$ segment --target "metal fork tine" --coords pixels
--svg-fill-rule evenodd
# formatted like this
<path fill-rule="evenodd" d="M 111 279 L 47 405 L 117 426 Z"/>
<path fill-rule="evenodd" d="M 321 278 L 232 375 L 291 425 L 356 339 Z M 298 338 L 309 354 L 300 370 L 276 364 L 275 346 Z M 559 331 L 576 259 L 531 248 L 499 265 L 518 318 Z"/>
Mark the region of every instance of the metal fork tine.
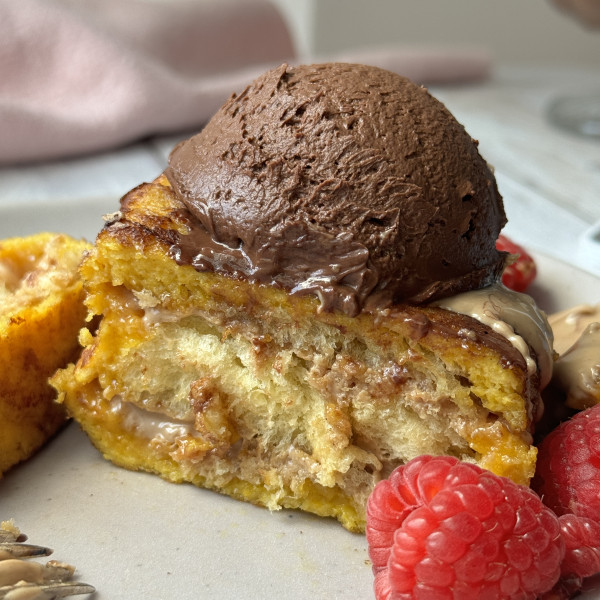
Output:
<path fill-rule="evenodd" d="M 23 597 L 29 600 L 55 600 L 75 595 L 88 594 L 95 592 L 95 587 L 84 583 L 68 583 L 37 584 L 27 583 L 22 583 L 11 586 L 0 587 L 0 600 L 18 600 Z"/>
<path fill-rule="evenodd" d="M 20 558 L 35 557 L 48 556 L 53 553 L 52 549 L 46 547 L 30 544 L 11 542 L 0 543 L 0 560 L 3 560 L 7 558 Z"/>

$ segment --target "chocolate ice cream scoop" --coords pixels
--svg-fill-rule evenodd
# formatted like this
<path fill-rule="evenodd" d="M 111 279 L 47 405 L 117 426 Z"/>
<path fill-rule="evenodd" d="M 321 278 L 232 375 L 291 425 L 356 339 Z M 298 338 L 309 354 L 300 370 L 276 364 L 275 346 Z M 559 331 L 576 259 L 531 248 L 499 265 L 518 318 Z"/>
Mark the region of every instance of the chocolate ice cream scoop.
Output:
<path fill-rule="evenodd" d="M 363 65 L 332 63 L 292 67 L 285 64 L 262 75 L 240 94 L 231 97 L 200 133 L 174 148 L 166 174 L 174 190 L 190 211 L 190 233 L 172 248 L 177 261 L 232 276 L 283 287 L 294 293 L 316 293 L 324 310 L 340 310 L 348 314 L 401 302 L 421 304 L 460 292 L 485 286 L 498 279 L 506 256 L 496 250 L 495 241 L 506 220 L 501 199 L 492 172 L 478 152 L 477 145 L 444 106 L 421 87 L 392 72 Z"/>

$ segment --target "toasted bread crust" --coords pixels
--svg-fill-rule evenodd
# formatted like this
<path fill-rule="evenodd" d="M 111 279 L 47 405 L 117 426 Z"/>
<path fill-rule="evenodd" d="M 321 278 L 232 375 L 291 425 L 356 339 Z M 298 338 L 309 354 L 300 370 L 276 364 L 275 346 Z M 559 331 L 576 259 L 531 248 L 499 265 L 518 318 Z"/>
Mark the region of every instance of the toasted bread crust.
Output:
<path fill-rule="evenodd" d="M 66 405 L 107 458 L 129 468 L 153 471 L 172 481 L 187 481 L 271 508 L 294 507 L 337 518 L 351 531 L 364 529 L 364 506 L 374 484 L 398 465 L 422 453 L 448 453 L 470 460 L 521 483 L 528 483 L 535 466 L 535 449 L 531 443 L 532 414 L 539 399 L 536 379 L 528 376 L 524 358 L 508 341 L 474 319 L 438 308 L 403 305 L 354 317 L 320 310 L 316 297 L 291 295 L 285 290 L 176 264 L 171 248 L 186 231 L 188 215 L 163 177 L 133 190 L 122 202 L 122 211 L 99 235 L 96 246 L 82 265 L 90 314 L 103 316 L 98 332 L 81 336 L 86 347 L 78 363 L 52 379 Z"/>

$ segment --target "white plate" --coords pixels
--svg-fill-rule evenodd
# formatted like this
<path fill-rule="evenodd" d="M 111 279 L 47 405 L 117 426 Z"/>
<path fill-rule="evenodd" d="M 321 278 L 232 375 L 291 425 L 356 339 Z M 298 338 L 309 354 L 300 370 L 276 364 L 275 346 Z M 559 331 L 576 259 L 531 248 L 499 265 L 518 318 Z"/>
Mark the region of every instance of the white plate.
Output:
<path fill-rule="evenodd" d="M 0 482 L 0 520 L 12 518 L 34 543 L 49 545 L 55 550 L 53 557 L 76 565 L 79 579 L 97 586 L 96 600 L 166 600 L 176 598 L 274 598 L 296 600 L 373 598 L 371 570 L 364 536 L 349 533 L 335 522 L 292 511 L 271 512 L 187 485 L 173 485 L 151 475 L 126 471 L 104 461 L 73 422 L 34 458 L 10 471 Z M 116 200 L 98 200 L 89 205 L 63 204 L 59 210 L 46 206 L 0 210 L 0 238 L 51 229 L 92 238 L 101 224 L 99 214 L 116 210 Z M 548 313 L 583 302 L 600 302 L 600 279 L 548 257 L 536 255 L 540 275 L 531 292 Z"/>

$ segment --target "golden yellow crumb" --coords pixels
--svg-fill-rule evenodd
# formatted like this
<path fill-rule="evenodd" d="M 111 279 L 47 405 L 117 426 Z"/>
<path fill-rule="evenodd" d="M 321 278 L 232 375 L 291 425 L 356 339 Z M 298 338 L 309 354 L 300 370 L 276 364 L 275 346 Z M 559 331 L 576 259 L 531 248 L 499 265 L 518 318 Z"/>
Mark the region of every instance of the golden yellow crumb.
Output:
<path fill-rule="evenodd" d="M 66 416 L 64 408 L 55 402 L 56 393 L 48 383 L 48 376 L 74 358 L 78 349 L 78 332 L 85 321 L 86 310 L 83 301 L 83 290 L 78 270 L 84 251 L 89 248 L 89 244 L 61 234 L 42 233 L 28 237 L 8 239 L 0 242 L 0 371 L 3 375 L 0 379 L 0 475 L 12 466 L 29 457 L 64 423 Z"/>

